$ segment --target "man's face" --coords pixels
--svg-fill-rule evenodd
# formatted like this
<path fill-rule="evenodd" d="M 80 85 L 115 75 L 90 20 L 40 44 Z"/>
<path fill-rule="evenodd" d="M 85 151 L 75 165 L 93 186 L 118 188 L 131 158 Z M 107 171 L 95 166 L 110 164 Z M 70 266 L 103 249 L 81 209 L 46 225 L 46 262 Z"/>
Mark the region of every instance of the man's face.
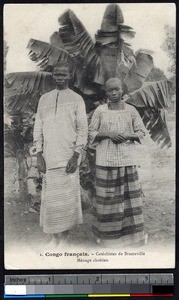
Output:
<path fill-rule="evenodd" d="M 106 91 L 108 98 L 111 102 L 117 102 L 121 99 L 123 90 L 122 91 L 122 86 L 120 82 L 116 82 L 114 81 L 109 83 L 108 83 L 106 87 Z"/>
<path fill-rule="evenodd" d="M 65 67 L 61 66 L 63 67 L 55 67 L 53 73 L 53 77 L 55 81 L 57 86 L 59 89 L 63 89 L 68 87 L 68 83 L 70 79 L 70 77 L 69 68 L 64 66 Z"/>

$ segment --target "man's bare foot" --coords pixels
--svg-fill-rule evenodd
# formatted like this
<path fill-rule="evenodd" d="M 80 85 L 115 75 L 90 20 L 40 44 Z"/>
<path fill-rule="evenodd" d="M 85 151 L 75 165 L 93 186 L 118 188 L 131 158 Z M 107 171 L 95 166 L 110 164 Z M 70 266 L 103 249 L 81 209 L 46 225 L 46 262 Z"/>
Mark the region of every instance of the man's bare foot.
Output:
<path fill-rule="evenodd" d="M 51 240 L 45 247 L 46 250 L 50 250 L 57 249 L 59 246 L 62 247 L 66 246 L 68 238 L 68 231 L 67 231 L 63 233 L 56 233 L 52 235 L 52 239 Z"/>
<path fill-rule="evenodd" d="M 58 245 L 58 243 L 57 239 L 53 236 L 51 240 L 45 247 L 46 250 L 51 250 L 55 249 Z"/>

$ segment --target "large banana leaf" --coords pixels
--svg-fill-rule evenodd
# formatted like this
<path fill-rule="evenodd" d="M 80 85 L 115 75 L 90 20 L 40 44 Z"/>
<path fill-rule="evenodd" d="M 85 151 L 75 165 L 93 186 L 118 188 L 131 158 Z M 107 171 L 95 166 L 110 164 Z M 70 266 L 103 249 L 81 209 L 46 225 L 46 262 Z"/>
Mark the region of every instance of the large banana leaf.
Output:
<path fill-rule="evenodd" d="M 143 108 L 143 109 L 136 107 L 141 116 L 145 126 L 154 142 L 157 142 L 155 143 L 159 144 L 160 148 L 167 147 L 171 147 L 171 140 L 169 132 L 167 125 L 166 118 L 165 113 L 166 115 L 165 109 L 155 109 Z"/>
<path fill-rule="evenodd" d="M 70 63 L 71 63 L 72 59 L 70 55 L 66 50 L 61 48 L 56 48 L 58 47 L 48 44 L 48 43 L 32 39 L 28 43 L 27 47 L 30 51 L 29 56 L 33 61 L 38 62 L 38 66 L 44 71 L 51 71 L 54 65 L 59 61 L 66 61 Z"/>
<path fill-rule="evenodd" d="M 126 76 L 126 70 L 124 71 L 123 65 L 129 69 L 135 60 L 134 52 L 130 49 L 129 45 L 124 42 L 123 38 L 130 38 L 134 37 L 135 33 L 132 28 L 128 26 L 123 24 L 124 22 L 122 11 L 117 4 L 111 4 L 107 6 L 105 11 L 101 25 L 101 30 L 98 30 L 95 36 L 96 42 L 96 48 L 99 55 L 99 60 L 96 66 L 96 70 L 95 74 L 94 81 L 99 84 L 104 84 L 108 78 L 117 76 L 124 82 L 124 72 Z M 127 75 L 129 71 L 128 70 Z"/>
<path fill-rule="evenodd" d="M 131 98 L 127 101 L 131 104 L 136 106 L 137 107 L 143 107 L 160 108 L 158 109 L 170 107 L 171 103 L 169 96 L 169 86 L 170 82 L 167 80 L 160 80 L 162 81 L 152 82 L 146 82 L 140 89 L 135 91 L 136 92 L 131 93 Z"/>
<path fill-rule="evenodd" d="M 75 57 L 79 56 L 83 58 L 85 62 L 85 65 L 88 65 L 90 62 L 97 54 L 94 47 L 94 44 L 90 36 L 81 22 L 74 13 L 73 11 L 69 10 L 68 9 L 65 13 L 60 16 L 58 20 L 60 25 L 59 31 L 59 35 L 63 43 L 66 50 L 74 57 Z"/>
<path fill-rule="evenodd" d="M 146 50 L 142 50 L 138 51 L 135 56 L 129 45 L 123 40 L 126 38 L 133 38 L 135 35 L 135 33 L 130 26 L 124 25 L 124 20 L 122 12 L 120 8 L 117 4 L 111 4 L 107 6 L 102 22 L 101 29 L 97 31 L 96 39 L 97 45 L 102 47 L 98 50 L 98 54 L 100 51 L 100 64 L 98 67 L 98 72 L 95 77 L 95 82 L 100 84 L 104 84 L 104 81 L 110 77 L 118 76 L 127 87 L 127 90 L 130 92 L 134 91 L 140 88 L 153 67 L 153 59 L 151 55 Z"/>
<path fill-rule="evenodd" d="M 50 91 L 55 87 L 51 74 L 47 72 L 20 72 L 16 73 L 10 73 L 6 75 L 5 80 L 5 87 L 4 91 L 5 99 L 5 110 L 10 114 L 14 114 L 18 112 L 22 112 L 26 113 L 30 112 L 34 112 L 38 103 L 38 101 L 41 95 Z"/>
<path fill-rule="evenodd" d="M 115 4 L 109 4 L 106 9 L 104 14 L 101 26 L 101 30 L 105 32 L 113 32 L 118 30 L 118 26 L 120 26 L 123 22 L 124 24 L 124 19 L 122 11 L 119 5 Z"/>
<path fill-rule="evenodd" d="M 117 4 L 109 4 L 106 8 L 101 25 L 101 33 L 112 33 L 117 32 L 118 34 L 118 36 L 122 37 L 133 38 L 135 35 L 135 33 L 130 26 L 124 25 L 124 19 L 122 11 L 119 5 Z"/>
<path fill-rule="evenodd" d="M 96 36 L 96 44 L 94 44 L 90 36 L 81 22 L 71 10 L 68 10 L 59 17 L 59 22 L 60 26 L 59 31 L 53 33 L 50 40 L 53 45 L 35 40 L 30 40 L 28 47 L 30 50 L 30 58 L 39 63 L 40 68 L 44 71 L 50 71 L 56 62 L 60 60 L 67 60 L 71 61 L 73 66 L 73 78 L 74 86 L 78 88 L 83 94 L 94 94 L 96 90 L 96 85 L 103 85 L 108 78 L 118 76 L 123 82 L 127 86 L 127 90 L 130 92 L 140 88 L 153 67 L 153 60 L 151 55 L 145 51 L 140 51 L 135 55 L 127 43 L 123 40 L 122 36 L 130 37 L 134 37 L 134 32 L 131 27 L 123 24 L 124 21 L 122 12 L 120 8 L 117 4 L 111 4 L 107 6 L 102 22 L 101 27 Z"/>
<path fill-rule="evenodd" d="M 107 6 L 102 22 L 101 29 L 97 32 L 96 39 L 96 44 L 94 44 L 90 36 L 81 22 L 70 9 L 60 16 L 59 21 L 60 27 L 58 32 L 54 32 L 50 39 L 52 45 L 35 40 L 30 40 L 28 47 L 30 50 L 30 58 L 38 62 L 41 69 L 50 71 L 57 61 L 62 60 L 71 62 L 73 67 L 72 70 L 73 86 L 85 95 L 93 95 L 100 94 L 100 88 L 109 77 L 119 77 L 126 88 L 132 95 L 128 101 L 137 108 L 141 115 L 147 128 L 148 128 L 153 139 L 162 145 L 170 146 L 170 139 L 165 118 L 164 109 L 168 104 L 168 83 L 165 81 L 154 83 L 146 84 L 145 81 L 153 66 L 153 59 L 151 55 L 148 51 L 143 49 L 134 54 L 129 44 L 126 43 L 123 38 L 132 38 L 135 34 L 131 27 L 124 25 L 124 21 L 121 9 L 117 4 L 111 4 Z M 8 108 L 13 107 L 13 109 L 27 109 L 28 103 L 27 99 L 33 99 L 31 92 L 27 91 L 22 92 L 20 88 L 20 92 L 14 91 L 15 97 L 14 101 L 9 100 Z"/>
<path fill-rule="evenodd" d="M 41 69 L 46 71 L 50 71 L 57 61 L 62 60 L 66 60 L 73 64 L 72 75 L 74 86 L 78 88 L 82 93 L 87 94 L 96 94 L 96 89 L 94 85 L 92 86 L 89 79 L 94 77 L 95 68 L 93 68 L 93 64 L 96 66 L 98 60 L 98 56 L 94 48 L 94 44 L 90 36 L 87 32 L 85 28 L 79 20 L 71 10 L 67 10 L 65 13 L 60 16 L 59 20 L 60 26 L 59 33 L 55 32 L 51 36 L 50 40 L 53 45 L 39 41 L 35 40 L 30 40 L 28 47 L 30 50 L 30 58 L 38 62 Z M 91 64 L 89 68 L 90 62 Z"/>
<path fill-rule="evenodd" d="M 149 52 L 145 50 L 141 50 L 136 53 L 136 56 L 132 63 L 128 73 L 124 80 L 128 90 L 128 92 L 132 92 L 137 90 L 142 87 L 147 77 L 150 73 L 154 66 L 153 59 Z"/>
<path fill-rule="evenodd" d="M 117 4 L 109 4 L 106 8 L 101 25 L 101 30 L 98 31 L 97 39 L 100 35 L 101 37 L 101 38 L 106 36 L 107 37 L 113 36 L 113 42 L 114 40 L 114 35 L 116 39 L 116 41 L 124 37 L 125 38 L 133 38 L 135 35 L 135 33 L 130 26 L 124 25 L 124 20 L 122 11 L 119 5 Z"/>
<path fill-rule="evenodd" d="M 54 46 L 61 49 L 65 49 L 65 47 L 60 37 L 58 32 L 57 31 L 53 33 L 50 37 L 50 43 Z"/>
<path fill-rule="evenodd" d="M 96 36 L 97 43 L 95 46 L 90 36 L 81 22 L 71 10 L 68 10 L 59 17 L 59 25 L 60 23 L 59 33 L 55 32 L 51 36 L 50 40 L 53 45 L 35 40 L 30 40 L 28 47 L 30 50 L 30 58 L 38 62 L 42 70 L 50 71 L 51 67 L 59 60 L 67 59 L 67 55 L 73 58 L 73 74 L 74 84 L 79 90 L 85 94 L 93 94 L 96 90 L 96 86 L 90 83 L 100 84 L 104 84 L 107 79 L 112 76 L 112 77 L 116 76 L 116 69 L 121 67 L 118 62 L 123 60 L 125 65 L 130 66 L 133 62 L 135 60 L 133 51 L 124 42 L 121 37 L 123 33 L 126 35 L 133 35 L 132 28 L 123 24 L 123 16 L 119 6 L 115 4 L 110 4 L 106 9 L 100 30 Z M 107 32 L 104 31 L 105 27 L 109 28 Z M 115 18 L 111 18 L 114 13 Z"/>
<path fill-rule="evenodd" d="M 65 13 L 60 16 L 58 21 L 60 25 L 59 32 L 59 36 L 63 43 L 65 48 L 70 54 L 74 58 L 73 63 L 73 71 L 72 78 L 73 76 L 74 86 L 77 88 L 83 93 L 87 95 L 94 94 L 96 93 L 96 88 L 94 84 L 92 84 L 95 72 L 95 69 L 98 64 L 98 55 L 96 51 L 95 46 L 90 36 L 81 22 L 77 17 L 71 10 L 67 10 Z"/>
<path fill-rule="evenodd" d="M 166 79 L 158 82 L 151 82 L 147 83 L 140 89 L 131 94 L 130 98 L 126 102 L 136 107 L 141 116 L 145 126 L 149 132 L 152 139 L 159 144 L 162 149 L 164 146 L 169 147 L 171 146 L 171 141 L 170 136 L 167 125 L 165 114 L 165 108 L 170 107 L 171 103 L 169 97 L 169 83 Z"/>

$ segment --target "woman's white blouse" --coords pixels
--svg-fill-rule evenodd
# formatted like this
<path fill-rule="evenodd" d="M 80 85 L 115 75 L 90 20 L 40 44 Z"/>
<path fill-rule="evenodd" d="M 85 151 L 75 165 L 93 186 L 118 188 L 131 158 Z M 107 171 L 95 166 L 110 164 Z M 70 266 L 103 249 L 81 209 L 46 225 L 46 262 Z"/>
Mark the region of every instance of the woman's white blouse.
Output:
<path fill-rule="evenodd" d="M 123 110 L 110 110 L 107 103 L 98 107 L 93 114 L 89 128 L 89 145 L 93 147 L 94 145 L 96 148 L 96 165 L 103 166 L 119 167 L 126 166 L 137 165 L 136 154 L 136 146 L 135 142 L 129 141 L 122 143 L 116 144 L 110 139 L 105 139 L 100 142 L 95 142 L 95 138 L 99 131 L 100 132 L 109 131 L 128 135 L 129 134 L 136 134 L 140 140 L 144 137 L 147 132 L 140 116 L 136 109 L 132 106 L 125 103 Z"/>

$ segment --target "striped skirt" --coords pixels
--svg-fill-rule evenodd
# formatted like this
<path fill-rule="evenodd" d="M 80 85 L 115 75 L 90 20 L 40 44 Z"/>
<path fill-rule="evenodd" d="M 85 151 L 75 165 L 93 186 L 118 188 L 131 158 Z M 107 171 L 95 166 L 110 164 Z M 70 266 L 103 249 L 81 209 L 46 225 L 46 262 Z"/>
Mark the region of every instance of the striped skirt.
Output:
<path fill-rule="evenodd" d="M 93 200 L 93 223 L 92 227 L 94 235 L 103 240 L 117 240 L 125 246 L 131 244 L 144 240 L 144 233 L 143 218 L 142 207 L 141 188 L 138 176 L 137 168 L 136 166 L 118 167 L 108 167 L 96 166 L 96 196 Z"/>
<path fill-rule="evenodd" d="M 56 169 L 47 170 L 47 171 L 43 179 L 42 195 L 41 199 L 40 220 L 40 224 L 43 228 L 43 231 L 50 234 L 55 233 L 60 233 L 70 229 L 77 224 L 82 224 L 82 213 L 80 192 L 79 173 L 79 169 L 75 172 L 71 174 L 67 174 L 65 171 L 65 168 L 58 168 Z"/>

